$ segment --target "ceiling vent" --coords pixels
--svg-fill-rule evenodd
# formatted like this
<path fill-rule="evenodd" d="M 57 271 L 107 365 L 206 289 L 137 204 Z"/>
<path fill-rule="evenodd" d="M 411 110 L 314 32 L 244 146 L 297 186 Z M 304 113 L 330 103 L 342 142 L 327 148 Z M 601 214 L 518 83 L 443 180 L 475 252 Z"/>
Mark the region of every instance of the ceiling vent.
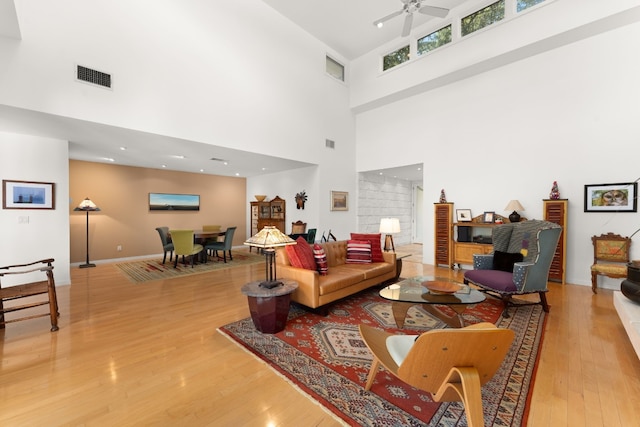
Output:
<path fill-rule="evenodd" d="M 326 139 L 325 142 L 325 146 L 328 148 L 334 149 L 335 147 L 335 141 L 328 139 Z"/>
<path fill-rule="evenodd" d="M 212 157 L 211 159 L 210 157 L 210 160 L 215 161 L 222 162 L 226 162 L 226 160 L 219 158 Z"/>
<path fill-rule="evenodd" d="M 76 78 L 81 81 L 86 82 L 97 85 L 102 87 L 111 88 L 111 75 L 109 74 L 78 65 L 77 68 L 77 74 Z"/>

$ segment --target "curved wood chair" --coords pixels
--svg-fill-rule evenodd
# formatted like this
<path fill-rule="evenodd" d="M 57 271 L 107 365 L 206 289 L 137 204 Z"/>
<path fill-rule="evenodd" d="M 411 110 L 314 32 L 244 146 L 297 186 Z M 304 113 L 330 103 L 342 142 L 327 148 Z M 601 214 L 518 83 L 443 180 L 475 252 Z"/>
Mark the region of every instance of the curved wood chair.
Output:
<path fill-rule="evenodd" d="M 598 235 L 591 238 L 593 244 L 594 254 L 594 261 L 591 267 L 592 293 L 597 294 L 597 276 L 601 275 L 613 278 L 627 278 L 627 265 L 630 261 L 630 252 L 631 238 L 608 232 L 610 233 Z"/>
<path fill-rule="evenodd" d="M 500 367 L 509 350 L 515 334 L 512 330 L 498 328 L 490 323 L 480 323 L 460 329 L 446 329 L 432 330 L 420 335 L 396 335 L 365 325 L 359 325 L 361 335 L 374 357 L 364 390 L 369 390 L 373 384 L 380 364 L 394 375 L 411 386 L 430 392 L 434 400 L 438 402 L 461 401 L 464 405 L 468 427 L 484 426 L 481 386 L 488 382 Z"/>
<path fill-rule="evenodd" d="M 179 256 L 182 256 L 183 263 L 187 264 L 185 260 L 187 256 L 191 258 L 191 266 L 193 268 L 196 255 L 203 251 L 204 247 L 202 245 L 194 243 L 194 230 L 171 230 L 170 233 L 174 246 L 176 257 L 174 264 L 175 269 L 177 266 Z"/>

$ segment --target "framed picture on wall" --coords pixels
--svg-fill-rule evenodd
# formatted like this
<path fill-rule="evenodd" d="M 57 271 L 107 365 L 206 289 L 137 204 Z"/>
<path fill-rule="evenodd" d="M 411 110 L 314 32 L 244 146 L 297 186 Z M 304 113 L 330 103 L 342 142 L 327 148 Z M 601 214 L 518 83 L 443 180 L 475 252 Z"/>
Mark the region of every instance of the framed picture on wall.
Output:
<path fill-rule="evenodd" d="M 3 209 L 55 209 L 55 184 L 48 182 L 20 181 L 3 180 Z"/>
<path fill-rule="evenodd" d="M 154 211 L 160 210 L 183 211 L 199 211 L 200 203 L 200 195 L 180 194 L 158 193 L 149 193 L 149 210 Z"/>
<path fill-rule="evenodd" d="M 331 191 L 331 211 L 348 211 L 348 192 L 338 191 Z"/>
<path fill-rule="evenodd" d="M 637 181 L 630 183 L 606 184 L 589 185 L 585 185 L 584 192 L 584 212 L 637 212 Z"/>

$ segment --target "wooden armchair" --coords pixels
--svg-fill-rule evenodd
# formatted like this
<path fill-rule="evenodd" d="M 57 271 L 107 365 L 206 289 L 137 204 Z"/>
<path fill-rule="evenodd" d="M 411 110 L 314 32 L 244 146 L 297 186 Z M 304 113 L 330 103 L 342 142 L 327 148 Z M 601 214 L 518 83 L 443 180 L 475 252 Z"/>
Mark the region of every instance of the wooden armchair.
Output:
<path fill-rule="evenodd" d="M 465 409 L 468 427 L 484 426 L 481 387 L 492 378 L 500 366 L 509 349 L 514 338 L 514 331 L 507 329 L 500 329 L 490 323 L 480 323 L 460 329 L 450 329 L 432 330 L 420 335 L 394 335 L 366 325 L 359 325 L 361 335 L 374 357 L 365 387 L 368 391 L 372 386 L 380 364 L 401 380 L 414 387 L 430 392 L 434 400 L 438 402 L 462 401 Z"/>
<path fill-rule="evenodd" d="M 26 264 L 0 267 L 0 278 L 9 280 L 8 276 L 28 274 L 24 279 L 28 281 L 44 272 L 45 280 L 3 287 L 0 282 L 0 328 L 5 328 L 5 324 L 28 319 L 49 316 L 51 321 L 51 332 L 58 330 L 57 322 L 59 315 L 53 271 L 53 265 L 54 259 L 46 259 Z M 10 319 L 5 319 L 5 313 L 16 312 L 26 310 L 24 316 Z M 49 311 L 43 313 L 36 310 L 28 310 L 44 305 L 49 305 Z M 28 298 L 24 303 L 16 301 L 23 298 Z M 11 301 L 9 306 L 5 307 L 4 303 Z M 16 284 L 21 280 L 16 278 Z M 38 295 L 47 295 L 43 297 Z"/>
<path fill-rule="evenodd" d="M 306 231 L 307 223 L 306 223 L 299 220 L 295 222 L 292 222 L 292 229 L 291 234 L 302 234 L 306 233 Z"/>
<path fill-rule="evenodd" d="M 597 292 L 597 276 L 602 275 L 613 278 L 626 278 L 627 274 L 627 264 L 630 260 L 630 249 L 631 239 L 628 237 L 623 237 L 617 234 L 611 233 L 591 237 L 593 245 L 594 253 L 594 261 L 591 270 L 592 290 L 595 295 Z"/>

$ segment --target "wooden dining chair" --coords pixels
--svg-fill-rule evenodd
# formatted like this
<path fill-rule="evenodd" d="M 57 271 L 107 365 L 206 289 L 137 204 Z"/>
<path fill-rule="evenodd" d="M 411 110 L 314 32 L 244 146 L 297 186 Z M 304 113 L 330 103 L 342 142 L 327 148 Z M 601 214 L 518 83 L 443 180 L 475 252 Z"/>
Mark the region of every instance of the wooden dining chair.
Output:
<path fill-rule="evenodd" d="M 592 293 L 597 294 L 597 277 L 601 275 L 613 278 L 627 278 L 627 265 L 630 260 L 630 252 L 631 238 L 608 232 L 610 233 L 598 235 L 591 238 L 593 244 L 594 256 L 594 260 L 591 269 Z"/>
<path fill-rule="evenodd" d="M 307 223 L 303 222 L 299 220 L 295 222 L 292 222 L 292 225 L 291 234 L 302 234 L 306 233 L 306 231 Z"/>

